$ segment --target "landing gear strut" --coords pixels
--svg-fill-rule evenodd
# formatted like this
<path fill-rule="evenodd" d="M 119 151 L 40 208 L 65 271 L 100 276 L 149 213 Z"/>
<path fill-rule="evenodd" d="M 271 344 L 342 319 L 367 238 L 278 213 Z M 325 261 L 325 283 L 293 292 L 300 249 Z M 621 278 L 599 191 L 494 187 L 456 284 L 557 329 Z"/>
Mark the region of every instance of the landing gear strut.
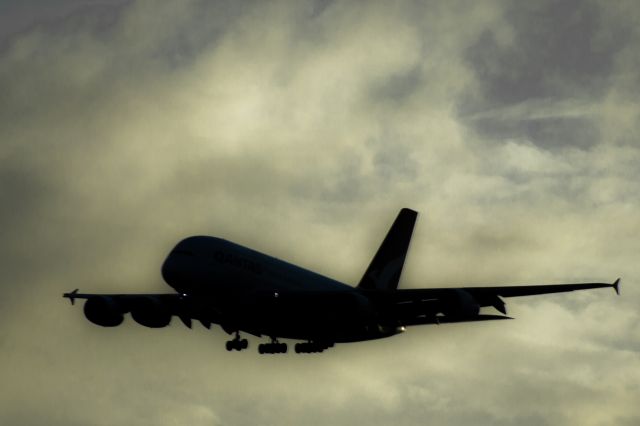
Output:
<path fill-rule="evenodd" d="M 271 343 L 261 344 L 257 347 L 260 354 L 266 354 L 287 353 L 287 343 L 279 343 L 276 338 L 271 338 Z"/>
<path fill-rule="evenodd" d="M 241 339 L 239 332 L 236 332 L 235 337 L 234 339 L 226 342 L 226 347 L 227 351 L 230 351 L 235 350 L 240 351 L 248 348 L 248 340 L 246 339 Z"/>

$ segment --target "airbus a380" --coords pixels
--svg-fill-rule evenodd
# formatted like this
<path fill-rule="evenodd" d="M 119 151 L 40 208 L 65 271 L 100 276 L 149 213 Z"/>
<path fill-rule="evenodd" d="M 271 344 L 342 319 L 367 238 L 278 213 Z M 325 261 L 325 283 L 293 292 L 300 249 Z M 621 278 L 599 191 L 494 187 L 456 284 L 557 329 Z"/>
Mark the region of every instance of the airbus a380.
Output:
<path fill-rule="evenodd" d="M 503 298 L 611 287 L 619 294 L 619 278 L 613 283 L 590 283 L 519 286 L 406 289 L 397 289 L 418 212 L 404 207 L 399 213 L 359 283 L 354 287 L 220 238 L 205 236 L 195 236 L 184 239 L 175 246 L 162 265 L 162 278 L 177 292 L 168 294 L 80 294 L 77 289 L 63 295 L 73 303 L 77 299 L 85 299 L 84 314 L 92 323 L 105 327 L 119 326 L 128 312 L 138 324 L 153 328 L 167 327 L 175 315 L 190 329 L 194 319 L 209 328 L 213 322 L 235 337 L 226 342 L 226 349 L 240 351 L 248 348 L 248 340 L 241 337 L 241 333 L 267 337 L 271 341 L 258 345 L 260 354 L 287 353 L 287 344 L 279 342 L 278 338 L 300 340 L 295 346 L 296 353 L 321 352 L 337 343 L 354 342 L 385 338 L 401 333 L 409 326 L 508 319 Z M 479 313 L 482 307 L 494 307 L 501 315 Z"/>

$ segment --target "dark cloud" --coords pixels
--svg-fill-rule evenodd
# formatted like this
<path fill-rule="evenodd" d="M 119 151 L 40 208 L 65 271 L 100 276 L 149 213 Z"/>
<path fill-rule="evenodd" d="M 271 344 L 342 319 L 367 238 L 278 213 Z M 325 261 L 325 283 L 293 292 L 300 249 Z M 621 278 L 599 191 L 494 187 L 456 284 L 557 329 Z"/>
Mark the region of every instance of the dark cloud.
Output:
<path fill-rule="evenodd" d="M 29 0 L 20 2 L 3 2 L 0 6 L 0 39 L 3 43 L 5 39 L 27 31 L 45 28 L 51 30 L 55 28 L 66 28 L 65 31 L 73 28 L 68 26 L 70 19 L 78 22 L 85 19 L 88 15 L 103 22 L 109 21 L 113 22 L 113 18 L 118 9 L 116 6 L 124 4 L 127 0 L 103 0 L 99 2 L 88 2 L 84 0 L 59 0 L 55 2 L 40 0 Z"/>
<path fill-rule="evenodd" d="M 382 135 L 377 139 L 369 140 L 367 144 L 373 149 L 373 164 L 376 175 L 380 178 L 381 186 L 387 182 L 410 181 L 416 178 L 418 174 L 418 163 L 412 156 L 411 148 L 412 143 L 407 141 L 400 135 Z M 385 188 L 382 190 L 393 190 L 393 188 Z"/>
<path fill-rule="evenodd" d="M 552 150 L 556 148 L 569 146 L 584 149 L 588 149 L 600 141 L 599 126 L 588 118 L 555 117 L 551 118 L 513 119 L 480 118 L 470 121 L 475 130 L 483 137 L 507 140 L 516 137 L 521 137 L 534 142 L 538 146 L 542 148 Z"/>
<path fill-rule="evenodd" d="M 418 91 L 422 82 L 422 70 L 418 67 L 413 67 L 390 76 L 376 87 L 374 87 L 371 102 L 389 102 L 393 104 L 397 104 L 401 103 Z"/>
<path fill-rule="evenodd" d="M 467 50 L 465 57 L 478 81 L 477 91 L 465 93 L 457 108 L 465 122 L 484 137 L 500 139 L 525 138 L 546 149 L 556 149 L 566 147 L 591 148 L 599 139 L 597 126 L 589 117 L 567 116 L 575 111 L 555 108 L 550 116 L 536 117 L 536 111 L 529 111 L 534 116 L 505 117 L 498 113 L 478 119 L 475 114 L 544 100 L 547 105 L 568 100 L 577 100 L 584 103 L 598 102 L 606 95 L 614 69 L 616 55 L 630 43 L 630 31 L 626 25 L 619 26 L 602 18 L 603 3 L 578 1 L 546 1 L 526 5 L 516 2 L 505 9 L 504 17 L 513 34 L 505 37 L 488 28 Z"/>
<path fill-rule="evenodd" d="M 602 32 L 611 29 L 602 27 L 600 8 L 607 6 L 576 0 L 559 2 L 547 1 L 526 5 L 514 2 L 505 12 L 505 18 L 514 32 L 512 41 L 501 45 L 496 41 L 495 34 L 489 30 L 480 37 L 477 42 L 468 48 L 467 59 L 479 79 L 482 91 L 489 105 L 515 104 L 527 100 L 543 98 L 589 97 L 602 95 L 609 75 L 612 70 L 615 55 L 628 40 L 623 29 L 618 29 L 619 33 L 606 38 L 601 37 Z"/>

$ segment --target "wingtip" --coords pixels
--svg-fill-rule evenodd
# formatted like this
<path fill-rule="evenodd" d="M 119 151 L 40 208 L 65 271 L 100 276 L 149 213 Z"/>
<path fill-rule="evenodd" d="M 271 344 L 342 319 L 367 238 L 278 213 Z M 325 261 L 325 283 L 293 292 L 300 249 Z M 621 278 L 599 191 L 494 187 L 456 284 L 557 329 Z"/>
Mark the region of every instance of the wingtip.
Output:
<path fill-rule="evenodd" d="M 618 277 L 612 285 L 617 295 L 620 295 L 620 290 L 619 286 L 620 282 L 621 279 L 619 278 Z"/>
<path fill-rule="evenodd" d="M 64 293 L 63 296 L 65 298 L 69 298 L 72 305 L 76 304 L 75 303 L 75 297 L 79 290 L 80 289 L 76 289 L 71 292 L 68 293 Z"/>

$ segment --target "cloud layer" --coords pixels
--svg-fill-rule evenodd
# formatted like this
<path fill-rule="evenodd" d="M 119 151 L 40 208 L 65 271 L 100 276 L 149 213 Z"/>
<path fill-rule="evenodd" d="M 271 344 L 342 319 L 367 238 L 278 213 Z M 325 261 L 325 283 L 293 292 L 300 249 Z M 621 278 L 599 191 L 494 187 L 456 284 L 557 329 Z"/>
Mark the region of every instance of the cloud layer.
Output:
<path fill-rule="evenodd" d="M 2 291 L 0 302 L 0 374 L 3 378 L 0 423 L 5 424 L 345 424 L 396 424 L 589 425 L 638 423 L 640 333 L 637 328 L 640 179 L 638 80 L 640 11 L 635 2 L 538 2 L 532 7 L 509 1 L 368 3 L 366 7 L 349 2 L 62 2 L 57 9 L 3 6 L 13 23 L 0 33 L 0 160 Z M 611 280 L 623 276 L 623 298 L 604 291 L 511 300 L 509 323 L 414 328 L 390 340 L 337 347 L 319 357 L 260 357 L 253 351 L 233 355 L 224 351 L 222 330 L 185 329 L 177 323 L 163 330 L 144 329 L 129 321 L 116 330 L 103 330 L 85 322 L 80 309 L 65 306 L 60 293 L 76 288 L 98 292 L 167 292 L 158 271 L 163 258 L 177 240 L 191 234 L 219 235 L 350 283 L 356 283 L 398 209 L 405 205 L 422 211 L 401 285 L 411 287 Z"/>

